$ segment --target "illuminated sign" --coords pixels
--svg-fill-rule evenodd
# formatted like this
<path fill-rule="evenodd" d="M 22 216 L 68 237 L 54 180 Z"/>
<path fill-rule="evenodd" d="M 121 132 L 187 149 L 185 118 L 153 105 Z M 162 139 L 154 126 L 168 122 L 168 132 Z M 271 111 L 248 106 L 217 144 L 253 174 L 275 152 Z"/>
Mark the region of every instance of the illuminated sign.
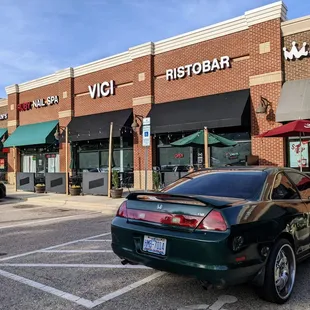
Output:
<path fill-rule="evenodd" d="M 19 112 L 24 111 L 30 110 L 33 108 L 39 108 L 57 104 L 59 103 L 59 97 L 57 96 L 48 96 L 46 100 L 44 99 L 37 99 L 31 102 L 27 102 L 19 104 L 17 108 Z"/>
<path fill-rule="evenodd" d="M 88 87 L 89 91 L 89 93 L 92 99 L 110 96 L 110 95 L 114 95 L 115 82 L 112 80 L 109 82 L 105 81 L 105 82 L 94 84 L 93 86 L 89 85 Z"/>

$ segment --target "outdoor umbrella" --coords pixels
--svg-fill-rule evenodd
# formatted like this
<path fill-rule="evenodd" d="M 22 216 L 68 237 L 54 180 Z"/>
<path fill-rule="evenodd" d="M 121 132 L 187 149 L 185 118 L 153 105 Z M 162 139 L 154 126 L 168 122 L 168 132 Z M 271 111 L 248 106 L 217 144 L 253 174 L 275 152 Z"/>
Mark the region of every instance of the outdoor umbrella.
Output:
<path fill-rule="evenodd" d="M 185 137 L 170 144 L 173 146 L 194 146 L 198 147 L 204 145 L 204 132 L 205 131 L 201 130 L 200 131 Z M 236 142 L 222 137 L 211 133 L 208 133 L 208 145 L 221 146 L 234 146 L 237 144 Z"/>
<path fill-rule="evenodd" d="M 300 138 L 300 145 L 298 149 L 296 151 L 300 156 L 300 171 L 302 171 L 302 144 L 301 137 L 306 133 L 310 133 L 310 121 L 304 120 L 297 120 L 281 126 L 265 132 L 257 136 L 258 137 L 291 137 L 295 136 Z"/>

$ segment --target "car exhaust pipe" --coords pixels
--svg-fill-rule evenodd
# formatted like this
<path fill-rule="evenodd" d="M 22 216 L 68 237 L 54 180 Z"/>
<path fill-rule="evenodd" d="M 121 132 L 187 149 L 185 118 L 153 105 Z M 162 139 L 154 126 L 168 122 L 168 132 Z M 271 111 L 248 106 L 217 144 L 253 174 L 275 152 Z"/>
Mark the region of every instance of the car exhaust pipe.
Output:
<path fill-rule="evenodd" d="M 126 265 L 130 263 L 127 259 L 125 259 L 121 261 L 122 266 L 123 265 Z"/>

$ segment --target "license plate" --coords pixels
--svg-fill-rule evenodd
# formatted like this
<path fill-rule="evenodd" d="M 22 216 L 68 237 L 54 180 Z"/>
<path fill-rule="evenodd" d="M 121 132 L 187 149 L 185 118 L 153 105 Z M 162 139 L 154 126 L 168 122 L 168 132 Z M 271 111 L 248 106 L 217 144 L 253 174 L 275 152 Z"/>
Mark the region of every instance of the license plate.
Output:
<path fill-rule="evenodd" d="M 143 249 L 143 251 L 161 255 L 165 255 L 166 253 L 166 248 L 167 240 L 162 238 L 157 238 L 149 236 L 144 236 Z"/>

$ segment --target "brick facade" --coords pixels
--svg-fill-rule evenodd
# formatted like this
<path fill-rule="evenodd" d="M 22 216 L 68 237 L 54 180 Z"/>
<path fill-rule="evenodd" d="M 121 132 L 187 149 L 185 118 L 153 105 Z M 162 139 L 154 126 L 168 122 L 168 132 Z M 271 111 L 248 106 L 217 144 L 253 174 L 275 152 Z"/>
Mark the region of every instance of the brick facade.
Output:
<path fill-rule="evenodd" d="M 8 90 L 8 102 L 14 109 L 9 109 L 9 132 L 13 131 L 16 126 L 51 120 L 59 119 L 60 125 L 65 127 L 70 121 L 74 117 L 130 108 L 134 109 L 132 114 L 145 117 L 154 105 L 173 101 L 245 89 L 251 89 L 252 154 L 259 156 L 261 164 L 274 165 L 285 165 L 284 139 L 262 139 L 254 138 L 255 135 L 279 125 L 275 121 L 274 115 L 282 86 L 284 69 L 287 76 L 295 77 L 298 71 L 303 70 L 310 74 L 310 69 L 299 68 L 296 64 L 283 64 L 281 24 L 286 7 L 277 3 L 255 11 L 248 12 L 243 16 L 227 24 L 227 34 L 217 36 L 213 33 L 223 32 L 223 25 L 219 25 L 215 31 L 202 29 L 205 39 L 197 39 L 200 33 L 187 35 L 188 44 L 177 43 L 182 39 L 176 38 L 170 42 L 148 43 L 131 49 L 127 52 L 90 64 L 76 68 L 69 68 L 54 74 L 51 83 L 23 91 L 21 85 L 10 86 Z M 221 57 L 227 55 L 230 59 L 230 67 L 221 70 L 170 81 L 166 80 L 166 70 L 194 63 Z M 134 170 L 136 187 L 143 188 L 144 176 L 144 149 L 142 145 L 142 138 L 137 131 L 134 135 Z M 18 113 L 16 104 L 58 94 L 60 100 L 60 104 Z M 115 94 L 105 97 L 92 99 L 87 86 L 111 80 L 115 81 Z M 156 161 L 154 140 L 148 151 L 148 177 L 151 185 L 151 170 Z M 257 115 L 255 111 L 261 102 L 261 97 L 266 98 L 272 105 L 267 115 Z M 61 171 L 65 171 L 65 144 L 60 144 L 60 153 Z M 290 39 L 285 37 L 284 44 L 288 44 Z M 9 161 L 12 172 L 12 156 Z M 171 48 L 165 46 L 171 43 Z M 233 31 L 234 26 L 237 30 Z"/>

